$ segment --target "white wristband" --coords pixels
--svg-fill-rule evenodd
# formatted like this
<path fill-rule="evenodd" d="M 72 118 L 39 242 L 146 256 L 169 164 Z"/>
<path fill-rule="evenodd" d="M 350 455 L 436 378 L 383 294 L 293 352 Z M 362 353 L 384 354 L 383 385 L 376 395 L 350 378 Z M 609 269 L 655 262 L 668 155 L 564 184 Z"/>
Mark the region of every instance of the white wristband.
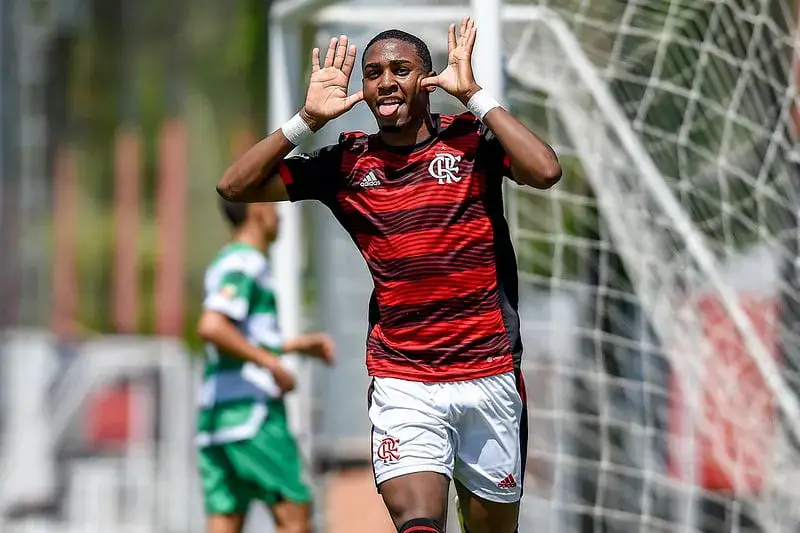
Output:
<path fill-rule="evenodd" d="M 284 135 L 293 145 L 298 146 L 305 140 L 312 136 L 314 132 L 302 118 L 299 113 L 295 115 L 281 127 L 281 129 Z"/>
<path fill-rule="evenodd" d="M 481 89 L 471 97 L 467 103 L 467 109 L 480 120 L 482 121 L 487 113 L 496 107 L 500 107 L 500 103 L 493 98 L 486 90 Z"/>

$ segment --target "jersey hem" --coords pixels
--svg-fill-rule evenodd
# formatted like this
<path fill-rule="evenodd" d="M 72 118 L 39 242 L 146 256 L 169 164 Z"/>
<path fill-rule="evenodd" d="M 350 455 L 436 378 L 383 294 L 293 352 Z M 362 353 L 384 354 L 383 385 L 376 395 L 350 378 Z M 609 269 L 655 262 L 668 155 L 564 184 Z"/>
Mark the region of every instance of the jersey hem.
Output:
<path fill-rule="evenodd" d="M 499 358 L 501 363 L 488 367 L 462 369 L 451 371 L 444 367 L 430 371 L 419 371 L 400 367 L 390 368 L 375 368 L 367 365 L 368 373 L 370 377 L 403 379 L 409 381 L 429 383 L 441 383 L 473 380 L 507 373 L 515 370 L 514 360 L 510 353 Z"/>

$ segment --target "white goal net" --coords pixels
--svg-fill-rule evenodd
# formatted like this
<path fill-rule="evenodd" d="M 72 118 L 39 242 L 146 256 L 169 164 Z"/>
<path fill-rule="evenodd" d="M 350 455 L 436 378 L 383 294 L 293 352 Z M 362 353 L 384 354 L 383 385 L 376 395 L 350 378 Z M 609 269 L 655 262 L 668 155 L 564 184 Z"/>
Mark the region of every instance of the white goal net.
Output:
<path fill-rule="evenodd" d="M 532 20 L 510 24 L 504 30 L 511 101 L 515 110 L 555 145 L 568 171 L 558 190 L 541 194 L 519 189 L 514 192 L 512 215 L 521 271 L 542 306 L 568 301 L 561 312 L 543 312 L 527 354 L 532 383 L 550 384 L 549 395 L 534 389 L 531 454 L 533 493 L 542 498 L 540 510 L 568 531 L 793 531 L 800 525 L 800 422 L 796 386 L 798 304 L 797 253 L 800 178 L 791 157 L 795 7 L 781 1 L 553 1 Z M 569 340 L 570 350 L 537 344 L 548 338 Z"/>
<path fill-rule="evenodd" d="M 531 436 L 521 531 L 584 532 L 790 532 L 800 528 L 800 413 L 797 376 L 800 359 L 800 265 L 799 259 L 800 173 L 792 156 L 796 9 L 791 0 L 544 0 L 506 2 L 503 11 L 503 60 L 509 108 L 556 148 L 566 172 L 557 188 L 543 192 L 509 186 L 506 202 L 519 262 Z M 318 38 L 345 32 L 361 44 L 388 25 L 414 32 L 430 44 L 437 68 L 444 64 L 446 25 L 468 13 L 469 2 L 370 2 L 340 2 L 306 16 L 319 24 Z M 374 129 L 367 112 L 361 109 L 329 129 Z M 433 105 L 441 112 L 459 111 L 437 91 Z"/>

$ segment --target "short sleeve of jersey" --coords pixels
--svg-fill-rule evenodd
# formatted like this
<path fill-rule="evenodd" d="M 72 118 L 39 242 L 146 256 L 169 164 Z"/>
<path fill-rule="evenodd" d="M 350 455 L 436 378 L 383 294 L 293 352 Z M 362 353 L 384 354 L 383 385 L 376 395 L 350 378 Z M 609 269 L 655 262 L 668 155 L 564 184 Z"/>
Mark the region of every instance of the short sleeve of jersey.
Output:
<path fill-rule="evenodd" d="M 480 148 L 481 158 L 488 171 L 489 175 L 500 178 L 504 176 L 513 179 L 511 171 L 511 162 L 505 150 L 499 141 L 489 129 L 481 125 L 480 132 L 481 137 Z"/>
<path fill-rule="evenodd" d="M 341 181 L 340 177 L 342 160 L 342 145 L 331 145 L 311 153 L 292 156 L 285 159 L 278 165 L 278 170 L 291 202 L 312 199 L 327 202 L 338 192 Z"/>
<path fill-rule="evenodd" d="M 207 293 L 203 306 L 205 310 L 218 312 L 237 322 L 242 321 L 248 316 L 253 295 L 256 285 L 256 280 L 247 273 L 241 270 L 231 270 L 223 273 L 219 281 L 213 289 Z"/>

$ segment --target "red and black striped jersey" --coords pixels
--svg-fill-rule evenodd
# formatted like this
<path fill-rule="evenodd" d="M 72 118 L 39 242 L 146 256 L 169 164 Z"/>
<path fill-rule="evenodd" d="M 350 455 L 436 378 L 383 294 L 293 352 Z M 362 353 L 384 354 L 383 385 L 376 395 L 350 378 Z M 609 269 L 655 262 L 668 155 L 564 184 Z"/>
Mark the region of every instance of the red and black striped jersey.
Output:
<path fill-rule="evenodd" d="M 503 209 L 502 188 L 503 176 L 510 176 L 509 161 L 501 145 L 473 115 L 467 113 L 457 116 L 434 116 L 435 136 L 420 145 L 401 148 L 384 145 L 379 136 L 347 132 L 333 145 L 312 153 L 286 158 L 278 168 L 291 200 L 317 199 L 327 205 L 354 241 L 366 261 L 375 283 L 370 305 L 367 364 L 370 375 L 429 382 L 474 379 L 511 371 L 519 362 L 522 350 L 518 312 L 518 285 L 516 261 Z"/>

